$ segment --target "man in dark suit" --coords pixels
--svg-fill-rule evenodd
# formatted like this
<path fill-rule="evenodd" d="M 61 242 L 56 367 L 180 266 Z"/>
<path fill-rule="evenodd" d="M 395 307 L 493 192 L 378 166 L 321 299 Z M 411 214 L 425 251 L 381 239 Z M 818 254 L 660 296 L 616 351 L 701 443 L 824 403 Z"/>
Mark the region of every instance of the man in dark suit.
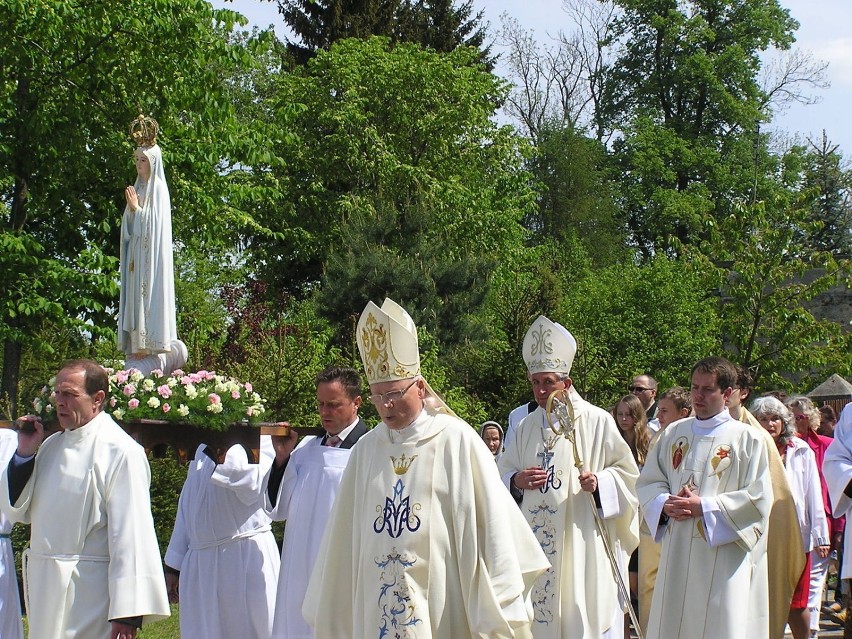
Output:
<path fill-rule="evenodd" d="M 274 464 L 269 474 L 266 492 L 266 509 L 274 520 L 287 520 L 272 635 L 274 639 L 311 636 L 311 630 L 302 617 L 301 608 L 309 576 L 316 560 L 318 547 L 352 447 L 368 430 L 357 414 L 362 402 L 360 374 L 352 368 L 329 367 L 316 376 L 317 407 L 325 434 L 320 437 L 305 437 L 298 443 L 298 433 L 291 429 L 289 436 L 272 437 L 276 455 Z"/>

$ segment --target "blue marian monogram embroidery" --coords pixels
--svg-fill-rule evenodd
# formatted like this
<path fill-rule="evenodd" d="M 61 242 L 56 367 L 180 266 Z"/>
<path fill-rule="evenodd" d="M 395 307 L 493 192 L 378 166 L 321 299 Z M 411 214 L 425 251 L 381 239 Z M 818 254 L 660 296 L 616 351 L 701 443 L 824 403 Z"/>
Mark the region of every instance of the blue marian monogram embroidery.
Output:
<path fill-rule="evenodd" d="M 416 639 L 415 626 L 423 621 L 415 615 L 416 613 L 405 578 L 405 569 L 411 567 L 416 563 L 416 559 L 400 552 L 394 547 L 386 557 L 373 560 L 381 570 L 380 581 L 381 585 L 378 600 L 382 623 L 379 629 L 379 639 L 386 637 L 391 630 L 393 639 Z"/>
<path fill-rule="evenodd" d="M 557 509 L 549 507 L 545 504 L 541 504 L 529 509 L 530 517 L 530 525 L 545 554 L 552 563 L 557 553 L 553 518 L 557 513 Z M 548 624 L 553 621 L 554 594 L 556 590 L 554 582 L 555 574 L 552 568 L 549 569 L 535 581 L 531 595 L 534 612 L 534 622 L 542 624 Z"/>
<path fill-rule="evenodd" d="M 419 529 L 422 520 L 412 512 L 420 509 L 420 504 L 411 504 L 408 496 L 403 497 L 404 484 L 400 478 L 394 485 L 392 497 L 386 497 L 384 507 L 380 506 L 375 507 L 380 514 L 374 522 L 374 531 L 379 534 L 386 530 L 391 538 L 398 538 L 404 530 L 414 532 Z"/>

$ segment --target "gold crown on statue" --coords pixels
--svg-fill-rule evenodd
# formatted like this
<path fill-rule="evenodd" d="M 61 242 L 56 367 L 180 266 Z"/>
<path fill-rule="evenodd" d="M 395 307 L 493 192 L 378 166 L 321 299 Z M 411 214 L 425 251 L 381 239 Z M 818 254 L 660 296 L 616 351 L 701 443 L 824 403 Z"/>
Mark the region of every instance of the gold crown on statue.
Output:
<path fill-rule="evenodd" d="M 148 116 L 146 116 L 140 111 L 139 116 L 132 121 L 129 128 L 129 134 L 138 146 L 152 146 L 156 144 L 159 130 L 159 126 L 156 120 Z"/>
<path fill-rule="evenodd" d="M 417 456 L 416 455 L 408 457 L 403 453 L 399 458 L 391 456 L 391 460 L 393 461 L 394 471 L 396 475 L 402 475 L 406 473 Z"/>

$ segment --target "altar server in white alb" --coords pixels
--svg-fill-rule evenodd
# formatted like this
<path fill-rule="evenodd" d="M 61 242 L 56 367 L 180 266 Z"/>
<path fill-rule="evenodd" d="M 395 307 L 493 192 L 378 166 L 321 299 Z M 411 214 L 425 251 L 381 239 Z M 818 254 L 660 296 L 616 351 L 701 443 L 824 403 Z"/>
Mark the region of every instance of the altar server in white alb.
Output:
<path fill-rule="evenodd" d="M 264 489 L 265 507 L 274 520 L 287 521 L 282 552 L 282 565 L 275 607 L 272 639 L 312 639 L 313 633 L 301 613 L 309 578 L 317 559 L 319 544 L 328 522 L 352 448 L 368 430 L 357 414 L 361 404 L 361 379 L 357 370 L 346 367 L 329 367 L 316 376 L 317 407 L 325 433 L 322 437 L 305 436 L 296 448 L 297 430 L 291 430 L 288 437 L 274 437 L 275 461 L 265 480 Z"/>
<path fill-rule="evenodd" d="M 37 418 L 24 418 L 34 426 L 34 432 L 19 431 L 17 451 L 0 482 L 0 508 L 15 522 L 31 523 L 30 548 L 24 553 L 29 639 L 64 639 L 71 637 L 98 639 L 133 639 L 142 623 L 169 616 L 164 577 L 150 507 L 150 471 L 144 450 L 103 411 L 109 387 L 107 372 L 95 362 L 79 359 L 64 366 L 57 375 L 55 387 L 56 413 L 62 430 L 44 440 L 44 430 Z"/>
<path fill-rule="evenodd" d="M 0 511 L 0 638 L 7 639 L 23 639 L 23 634 L 20 601 L 14 556 L 10 535 L 12 528 L 12 522 Z M 17 449 L 17 435 L 12 429 L 0 429 L 0 468 L 5 468 Z"/>
<path fill-rule="evenodd" d="M 769 636 L 768 591 L 766 549 L 768 520 L 774 499 L 766 442 L 758 429 L 732 418 L 724 405 L 738 379 L 736 369 L 730 362 L 717 356 L 699 361 L 692 370 L 691 394 L 695 416 L 676 422 L 661 432 L 647 459 L 636 487 L 652 537 L 663 546 L 650 612 L 648 639 L 718 639 L 765 639 Z"/>
<path fill-rule="evenodd" d="M 247 452 L 241 445 L 234 445 L 226 452 L 223 463 L 218 463 L 213 452 L 204 444 L 199 446 L 189 466 L 186 480 L 179 499 L 177 516 L 165 558 L 167 582 L 170 600 L 180 604 L 180 630 L 182 639 L 268 639 L 272 628 L 280 561 L 278 547 L 271 529 L 271 520 L 264 510 L 261 490 L 265 474 L 271 466 L 274 453 L 270 436 L 261 436 L 259 463 L 249 463 Z"/>
<path fill-rule="evenodd" d="M 400 306 L 387 298 L 381 308 L 370 302 L 364 310 L 357 325 L 357 341 L 374 402 L 382 421 L 353 448 L 311 578 L 303 610 L 318 639 L 409 637 L 443 639 L 530 637 L 531 608 L 528 596 L 533 580 L 547 568 L 547 562 L 536 541 L 499 478 L 492 454 L 474 429 L 452 414 L 421 376 L 417 334 L 413 321 Z"/>
<path fill-rule="evenodd" d="M 574 388 L 569 374 L 578 345 L 572 335 L 562 326 L 540 315 L 529 328 L 523 343 L 523 354 L 538 407 L 521 421 L 498 464 L 503 480 L 520 502 L 521 509 L 552 566 L 535 584 L 532 595 L 534 610 L 533 635 L 538 639 L 608 638 L 624 637 L 624 602 L 620 601 L 617 582 L 601 536 L 598 531 L 593 508 L 597 507 L 619 566 L 619 573 L 626 584 L 628 557 L 638 544 L 638 516 L 634 488 L 638 470 L 630 450 L 609 413 L 583 400 Z M 554 434 L 547 421 L 545 410 L 548 397 L 556 390 L 565 390 L 573 408 L 577 449 L 584 466 L 583 474 L 576 467 L 572 444 L 564 436 Z"/>

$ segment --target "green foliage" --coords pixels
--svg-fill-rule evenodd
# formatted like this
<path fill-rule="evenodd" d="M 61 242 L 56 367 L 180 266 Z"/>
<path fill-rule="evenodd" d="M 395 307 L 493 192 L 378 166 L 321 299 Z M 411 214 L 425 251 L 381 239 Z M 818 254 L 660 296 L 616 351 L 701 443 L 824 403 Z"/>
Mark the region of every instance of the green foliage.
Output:
<path fill-rule="evenodd" d="M 151 469 L 151 509 L 161 556 L 164 556 L 170 540 L 177 512 L 177 502 L 187 474 L 187 467 L 179 462 L 176 454 L 172 449 L 168 449 L 165 456 L 156 458 L 149 455 L 149 462 Z"/>
<path fill-rule="evenodd" d="M 722 220 L 709 241 L 701 247 L 703 268 L 721 294 L 720 314 L 722 331 L 731 358 L 752 371 L 756 384 L 768 388 L 792 388 L 791 374 L 795 375 L 795 382 L 807 384 L 813 379 L 823 380 L 831 372 L 849 373 L 852 366 L 849 356 L 852 339 L 835 323 L 815 318 L 804 304 L 848 275 L 850 265 L 837 262 L 829 252 L 810 249 L 809 236 L 822 227 L 808 219 L 808 212 L 801 201 L 779 194 L 769 201 L 739 206 L 734 214 Z"/>
<path fill-rule="evenodd" d="M 690 367 L 701 358 L 721 351 L 720 323 L 715 301 L 706 296 L 707 285 L 702 276 L 683 261 L 658 257 L 644 265 L 624 264 L 597 270 L 567 288 L 561 311 L 554 319 L 568 328 L 578 341 L 578 352 L 572 368 L 572 378 L 579 391 L 600 406 L 608 406 L 626 393 L 627 384 L 636 374 L 649 373 L 657 379 L 661 388 L 687 384 Z"/>
<path fill-rule="evenodd" d="M 490 47 L 484 47 L 485 33 L 480 24 L 483 19 L 483 10 L 473 16 L 473 0 L 464 0 L 457 8 L 455 0 L 277 0 L 284 21 L 301 42 L 288 42 L 288 49 L 298 64 L 304 64 L 322 49 L 327 49 L 340 40 L 351 38 L 365 39 L 374 36 L 386 36 L 397 42 L 412 42 L 439 52 L 448 52 L 460 46 L 484 48 L 479 57 L 484 62 L 489 54 Z"/>
<path fill-rule="evenodd" d="M 771 46 L 789 48 L 797 24 L 776 0 L 746 0 L 734 3 L 700 0 L 678 3 L 673 0 L 616 0 L 622 11 L 616 22 L 610 44 L 618 56 L 605 75 L 607 101 L 598 117 L 607 122 L 610 131 L 623 132 L 613 147 L 623 209 L 636 245 L 647 256 L 707 237 L 707 226 L 728 214 L 731 194 L 745 196 L 753 183 L 756 159 L 752 147 L 761 121 L 768 119 L 769 96 L 757 85 L 761 53 Z M 758 139 L 758 156 L 765 154 L 764 140 Z"/>

